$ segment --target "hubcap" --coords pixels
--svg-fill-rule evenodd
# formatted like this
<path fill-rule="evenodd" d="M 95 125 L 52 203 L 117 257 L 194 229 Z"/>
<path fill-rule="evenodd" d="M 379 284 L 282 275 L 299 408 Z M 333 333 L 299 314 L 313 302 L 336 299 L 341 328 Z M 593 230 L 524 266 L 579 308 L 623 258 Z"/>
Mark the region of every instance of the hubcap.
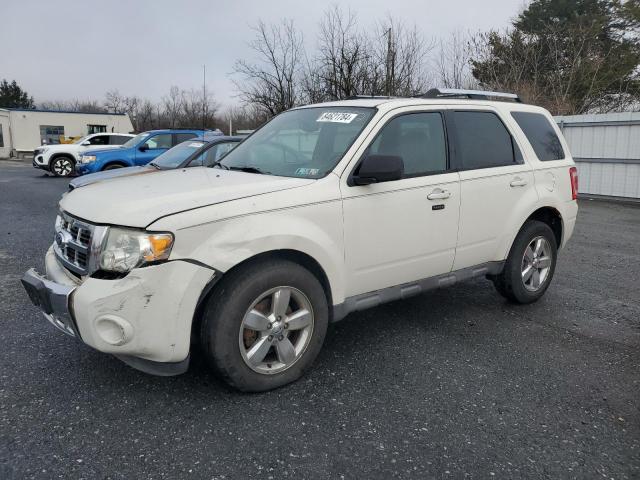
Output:
<path fill-rule="evenodd" d="M 550 271 L 552 260 L 552 251 L 548 240 L 542 236 L 538 236 L 531 241 L 525 250 L 522 260 L 521 274 L 524 287 L 529 291 L 535 292 L 540 289 L 547 279 Z"/>
<path fill-rule="evenodd" d="M 301 291 L 293 287 L 281 286 L 269 290 L 260 295 L 250 306 L 243 318 L 239 334 L 239 344 L 242 357 L 249 368 L 261 374 L 273 374 L 281 372 L 295 364 L 306 350 L 312 336 L 314 325 L 314 316 L 310 301 Z"/>
<path fill-rule="evenodd" d="M 70 174 L 72 170 L 72 165 L 70 161 L 66 159 L 58 159 L 54 162 L 53 169 L 55 174 L 62 176 L 66 176 Z"/>

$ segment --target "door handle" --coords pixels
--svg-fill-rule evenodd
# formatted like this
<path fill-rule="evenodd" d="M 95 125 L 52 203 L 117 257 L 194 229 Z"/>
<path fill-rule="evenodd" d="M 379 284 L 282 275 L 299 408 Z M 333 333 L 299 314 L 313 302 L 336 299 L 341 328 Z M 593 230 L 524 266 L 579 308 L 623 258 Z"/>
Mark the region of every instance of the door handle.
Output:
<path fill-rule="evenodd" d="M 446 199 L 450 197 L 452 193 L 447 190 L 437 189 L 436 189 L 426 196 L 430 200 L 435 200 Z"/>
<path fill-rule="evenodd" d="M 516 177 L 510 182 L 510 186 L 513 187 L 521 187 L 526 186 L 528 182 L 526 180 L 519 177 Z"/>

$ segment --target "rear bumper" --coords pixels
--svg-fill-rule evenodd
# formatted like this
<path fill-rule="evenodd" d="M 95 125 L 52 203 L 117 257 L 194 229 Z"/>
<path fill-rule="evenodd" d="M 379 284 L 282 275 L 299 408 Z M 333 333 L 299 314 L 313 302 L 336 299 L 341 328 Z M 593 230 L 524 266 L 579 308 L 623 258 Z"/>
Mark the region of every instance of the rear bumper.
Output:
<path fill-rule="evenodd" d="M 117 280 L 104 280 L 87 277 L 82 282 L 65 271 L 50 248 L 46 257 L 46 275 L 41 275 L 32 269 L 25 273 L 22 282 L 33 303 L 40 308 L 47 319 L 57 328 L 99 351 L 112 354 L 126 363 L 140 370 L 157 375 L 174 375 L 182 373 L 188 368 L 192 319 L 202 291 L 215 274 L 213 270 L 187 262 L 175 261 L 134 270 L 124 278 Z"/>

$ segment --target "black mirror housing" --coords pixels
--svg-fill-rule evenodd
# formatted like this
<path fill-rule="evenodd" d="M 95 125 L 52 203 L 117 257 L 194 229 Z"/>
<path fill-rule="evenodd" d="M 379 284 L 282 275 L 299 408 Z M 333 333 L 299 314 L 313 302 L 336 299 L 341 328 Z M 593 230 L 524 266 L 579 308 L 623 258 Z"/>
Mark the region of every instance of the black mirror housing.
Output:
<path fill-rule="evenodd" d="M 400 156 L 388 155 L 367 155 L 362 161 L 352 179 L 353 185 L 368 185 L 374 183 L 378 183 L 403 179 L 404 171 L 404 164 L 403 160 Z"/>
<path fill-rule="evenodd" d="M 146 151 L 150 148 L 145 144 L 144 144 L 140 146 L 139 149 L 142 152 Z"/>

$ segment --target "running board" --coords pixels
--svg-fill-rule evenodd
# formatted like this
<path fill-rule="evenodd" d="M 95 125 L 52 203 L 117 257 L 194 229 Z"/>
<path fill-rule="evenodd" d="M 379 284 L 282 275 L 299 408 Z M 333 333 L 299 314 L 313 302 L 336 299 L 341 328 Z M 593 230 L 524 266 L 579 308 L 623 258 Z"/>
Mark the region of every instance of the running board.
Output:
<path fill-rule="evenodd" d="M 344 302 L 333 306 L 333 322 L 339 321 L 352 312 L 359 311 L 378 306 L 384 303 L 407 298 L 418 295 L 427 291 L 450 286 L 460 282 L 488 275 L 500 274 L 504 266 L 504 261 L 498 262 L 490 262 L 441 275 L 378 290 L 346 298 Z"/>

